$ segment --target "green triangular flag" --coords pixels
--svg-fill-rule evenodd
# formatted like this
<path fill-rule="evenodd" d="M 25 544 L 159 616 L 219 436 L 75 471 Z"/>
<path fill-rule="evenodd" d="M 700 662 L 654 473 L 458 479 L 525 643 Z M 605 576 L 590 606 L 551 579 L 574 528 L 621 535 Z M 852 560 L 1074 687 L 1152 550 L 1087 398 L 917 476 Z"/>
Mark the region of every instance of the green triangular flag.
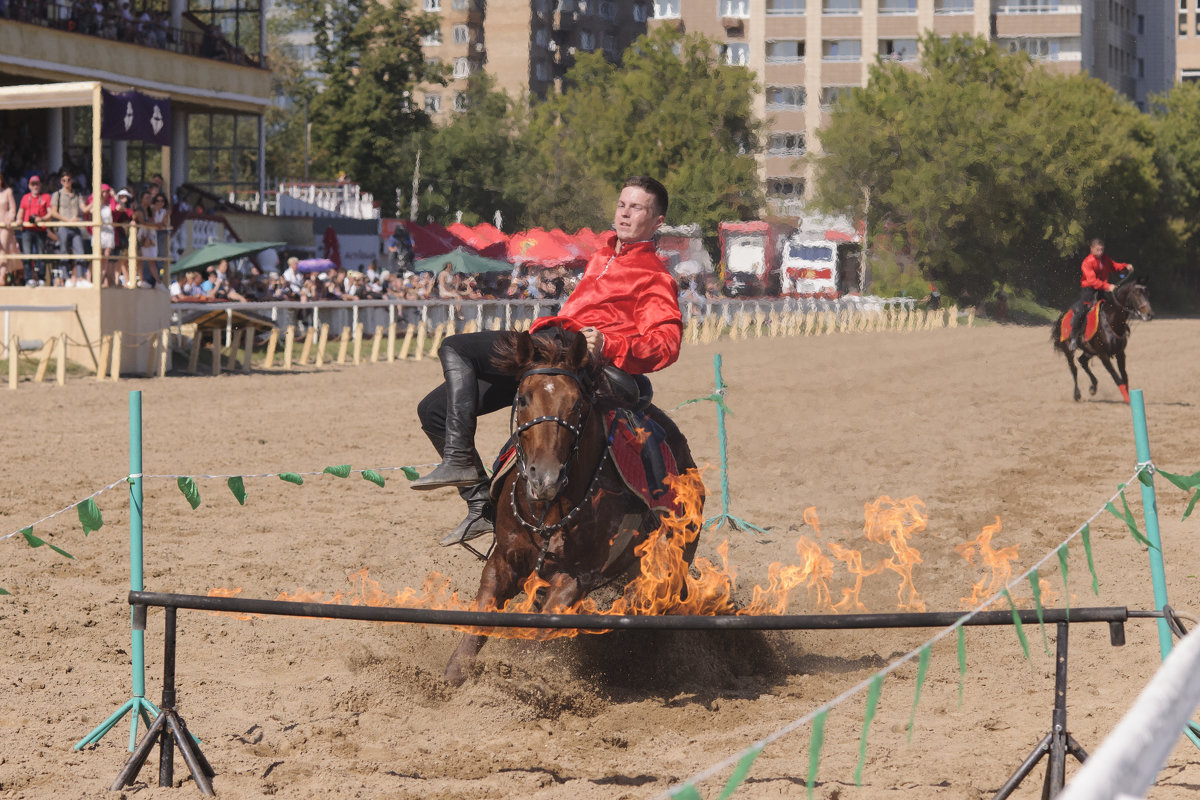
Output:
<path fill-rule="evenodd" d="M 739 761 L 717 800 L 728 800 L 742 783 L 745 779 L 753 763 L 765 746 L 760 742 L 746 752 Z"/>
<path fill-rule="evenodd" d="M 0 595 L 10 595 L 11 597 L 11 593 L 3 588 L 4 587 L 0 587 Z"/>
<path fill-rule="evenodd" d="M 305 482 L 302 476 L 293 472 L 288 472 L 286 473 L 281 473 L 277 476 L 282 480 L 297 485 L 301 485 Z"/>
<path fill-rule="evenodd" d="M 1182 490 L 1187 491 L 1193 488 L 1200 486 L 1200 470 L 1190 476 L 1182 476 L 1171 473 L 1164 470 L 1158 469 L 1157 472 L 1170 482 Z"/>
<path fill-rule="evenodd" d="M 362 474 L 363 479 L 367 480 L 381 487 L 385 487 L 385 478 L 378 472 L 371 469 L 365 469 Z"/>
<path fill-rule="evenodd" d="M 43 545 L 48 547 L 59 554 L 71 559 L 76 559 L 73 555 L 62 549 L 52 544 L 41 539 L 33 534 L 33 527 L 29 526 L 20 532 L 30 547 L 35 548 L 43 546 Z"/>
<path fill-rule="evenodd" d="M 1081 531 L 1081 538 L 1083 542 L 1088 566 L 1092 579 L 1092 586 L 1094 594 L 1098 597 L 1099 595 L 1097 574 L 1095 569 L 1092 548 L 1090 540 L 1090 526 L 1085 524 Z"/>
<path fill-rule="evenodd" d="M 859 757 L 855 772 L 855 782 L 857 786 L 862 786 L 862 772 L 865 761 L 867 745 L 867 736 L 870 725 L 876 713 L 881 690 L 882 681 L 884 677 L 883 673 L 877 673 L 871 680 L 869 685 L 863 726 L 860 738 Z"/>
<path fill-rule="evenodd" d="M 915 726 L 915 717 L 930 658 L 931 645 L 927 643 L 923 646 L 919 652 L 918 663 L 918 672 L 914 697 L 913 705 L 908 726 L 908 731 L 907 740 L 911 742 L 912 733 Z"/>
<path fill-rule="evenodd" d="M 673 798 L 680 798 L 683 800 L 702 800 L 702 797 L 693 785 L 688 784 L 673 791 L 669 792 L 669 796 Z"/>
<path fill-rule="evenodd" d="M 1040 581 L 1037 569 L 1029 573 L 1029 578 L 1035 603 L 1035 608 L 1043 641 L 1044 651 L 1048 657 L 1050 654 L 1044 621 L 1044 611 L 1041 599 Z"/>
<path fill-rule="evenodd" d="M 243 477 L 239 476 L 234 476 L 227 479 L 227 485 L 230 490 L 241 506 L 245 506 L 246 494 Z"/>
<path fill-rule="evenodd" d="M 177 486 L 188 502 L 194 511 L 201 503 L 200 495 L 197 486 L 192 478 L 182 476 L 177 478 Z"/>
<path fill-rule="evenodd" d="M 1125 523 L 1136 541 L 1146 547 L 1156 549 L 1151 543 L 1138 529 L 1125 497 L 1123 488 L 1120 494 L 1124 507 L 1124 513 L 1118 512 L 1111 502 L 1106 503 L 1105 508 L 1114 516 Z"/>
<path fill-rule="evenodd" d="M 416 469 L 410 466 L 405 466 L 400 468 L 401 470 L 408 480 L 412 481 L 417 479 L 420 475 Z"/>
<path fill-rule="evenodd" d="M 1064 603 L 1066 611 L 1067 620 L 1069 621 L 1070 611 L 1070 597 L 1068 577 L 1068 546 L 1065 542 L 1057 551 L 1063 583 L 1064 591 Z"/>
<path fill-rule="evenodd" d="M 327 466 L 323 471 L 324 474 L 330 474 L 342 478 L 348 477 L 351 471 L 351 466 L 347 464 L 342 465 L 332 466 Z"/>
<path fill-rule="evenodd" d="M 1200 489 L 1193 496 L 1181 520 L 1186 521 L 1191 514 L 1200 499 Z"/>
<path fill-rule="evenodd" d="M 79 519 L 85 536 L 89 535 L 91 531 L 99 530 L 103 525 L 103 519 L 100 511 L 93 498 L 89 498 L 78 504 L 77 509 Z"/>
<path fill-rule="evenodd" d="M 809 765 L 807 780 L 807 793 L 810 800 L 813 796 L 814 786 L 819 764 L 820 752 L 823 746 L 825 722 L 829 710 L 823 710 L 814 718 L 810 742 Z"/>
<path fill-rule="evenodd" d="M 1030 658 L 1028 642 L 1025 634 L 1020 616 L 1013 600 L 1008 590 L 1004 589 L 1003 594 L 1008 601 L 1010 607 L 1015 629 L 1024 653 L 1026 660 Z"/>

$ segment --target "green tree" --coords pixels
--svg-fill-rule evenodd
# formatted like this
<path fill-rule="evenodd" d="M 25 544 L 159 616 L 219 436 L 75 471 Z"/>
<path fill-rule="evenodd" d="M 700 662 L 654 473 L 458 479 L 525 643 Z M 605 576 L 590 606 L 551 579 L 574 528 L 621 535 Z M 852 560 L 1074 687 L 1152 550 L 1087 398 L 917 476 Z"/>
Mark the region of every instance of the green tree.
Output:
<path fill-rule="evenodd" d="M 314 172 L 329 177 L 342 172 L 374 194 L 387 210 L 394 208 L 396 187 L 406 185 L 406 177 L 399 172 L 409 137 L 429 127 L 429 116 L 412 102 L 414 88 L 420 83 L 445 84 L 446 67 L 425 63 L 419 39 L 439 28 L 437 15 L 413 12 L 409 3 L 401 0 L 386 5 L 377 0 L 345 0 L 336 4 L 318 0 L 291 0 L 297 19 L 315 31 L 316 67 L 322 75 L 323 86 L 310 103 Z"/>
<path fill-rule="evenodd" d="M 564 79 L 564 93 L 536 108 L 529 130 L 542 143 L 541 164 L 554 167 L 556 176 L 568 175 L 588 196 L 612 196 L 612 189 L 632 174 L 652 175 L 663 181 L 671 191 L 670 222 L 696 222 L 714 231 L 718 221 L 756 217 L 763 204 L 754 156 L 759 146 L 759 125 L 750 108 L 755 87 L 754 76 L 743 68 L 723 64 L 714 41 L 665 27 L 637 39 L 624 54 L 622 66 L 612 65 L 600 53 L 580 53 Z"/>
<path fill-rule="evenodd" d="M 818 160 L 817 201 L 829 210 L 867 215 L 871 233 L 900 228 L 919 267 L 948 292 L 987 296 L 998 283 L 1028 287 L 1057 302 L 1073 292 L 1085 239 L 1096 234 L 1124 244 L 1146 238 L 1159 184 L 1150 129 L 1143 115 L 1104 84 L 1085 76 L 1057 77 L 1035 67 L 1024 54 L 1006 53 L 984 39 L 957 36 L 945 41 L 930 33 L 922 38 L 919 70 L 879 61 L 872 67 L 867 87 L 856 90 L 833 110 L 829 125 L 818 132 L 824 153 Z"/>

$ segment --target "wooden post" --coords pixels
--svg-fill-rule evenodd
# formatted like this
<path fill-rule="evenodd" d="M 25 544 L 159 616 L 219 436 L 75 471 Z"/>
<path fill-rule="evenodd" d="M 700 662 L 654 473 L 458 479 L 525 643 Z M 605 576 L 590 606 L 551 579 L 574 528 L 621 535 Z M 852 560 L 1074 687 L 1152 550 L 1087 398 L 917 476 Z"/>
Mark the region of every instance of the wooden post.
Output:
<path fill-rule="evenodd" d="M 396 323 L 394 320 L 388 324 L 387 335 L 387 354 L 386 356 L 387 362 L 392 363 L 395 359 L 396 324 Z"/>
<path fill-rule="evenodd" d="M 211 373 L 214 377 L 221 374 L 221 364 L 222 348 L 221 344 L 222 330 L 213 328 L 212 333 L 212 356 Z"/>
<path fill-rule="evenodd" d="M 203 330 L 197 329 L 193 336 L 189 354 L 188 367 L 188 373 L 192 375 L 197 375 L 199 354 L 203 343 Z M 101 359 L 103 362 L 103 354 Z"/>
<path fill-rule="evenodd" d="M 285 336 L 284 359 L 283 368 L 289 372 L 292 368 L 295 339 L 295 326 L 291 325 L 286 329 Z"/>
<path fill-rule="evenodd" d="M 158 341 L 157 337 L 151 336 L 148 346 L 147 358 L 145 371 L 148 376 L 154 374 L 158 345 Z"/>
<path fill-rule="evenodd" d="M 226 356 L 225 371 L 235 371 L 237 364 L 237 354 L 239 347 L 238 341 L 239 336 L 236 331 L 231 333 L 228 348 L 228 352 Z"/>
<path fill-rule="evenodd" d="M 401 361 L 407 359 L 410 347 L 413 341 L 414 330 L 412 325 L 409 325 L 406 330 L 401 349 L 398 357 Z"/>
<path fill-rule="evenodd" d="M 329 323 L 322 323 L 318 339 L 315 366 L 319 367 L 323 366 L 327 348 L 329 331 L 330 327 Z"/>
<path fill-rule="evenodd" d="M 8 369 L 9 389 L 14 391 L 17 387 L 18 379 L 19 353 L 19 336 L 13 335 L 8 343 Z"/>
<path fill-rule="evenodd" d="M 170 342 L 170 330 L 165 328 L 160 332 L 159 339 L 160 347 L 157 373 L 157 377 L 165 377 L 168 370 L 168 364 L 171 357 Z"/>
<path fill-rule="evenodd" d="M 384 326 L 377 325 L 373 336 L 370 360 L 373 363 L 378 363 L 380 351 L 381 349 Z"/>
<path fill-rule="evenodd" d="M 67 336 L 65 332 L 61 332 L 58 338 L 58 355 L 56 363 L 56 381 L 58 385 L 65 385 L 67 357 Z"/>
<path fill-rule="evenodd" d="M 50 357 L 54 350 L 56 341 L 55 339 L 48 339 L 43 345 L 39 357 L 39 362 L 34 379 L 34 383 L 41 383 L 47 370 Z"/>
<path fill-rule="evenodd" d="M 101 341 L 100 354 L 96 376 L 97 381 L 102 381 L 106 379 L 107 371 L 111 357 L 112 343 L 112 335 L 107 335 L 102 337 Z"/>
<path fill-rule="evenodd" d="M 423 322 L 418 324 L 416 338 L 416 350 L 414 356 L 415 360 L 421 361 L 424 357 L 425 331 L 425 326 Z M 407 347 L 408 337 L 406 336 L 405 343 Z"/>
<path fill-rule="evenodd" d="M 122 331 L 118 330 L 113 333 L 113 341 L 112 356 L 110 370 L 110 377 L 113 382 L 118 382 L 120 378 L 120 374 L 122 351 L 122 341 L 123 335 Z"/>
<path fill-rule="evenodd" d="M 273 369 L 274 365 L 274 359 L 277 348 L 279 336 L 279 332 L 278 328 L 272 328 L 270 336 L 268 341 L 266 353 L 263 365 L 264 369 Z"/>
<path fill-rule="evenodd" d="M 255 330 L 253 326 L 247 326 L 244 333 L 244 345 L 243 350 L 244 358 L 242 367 L 243 373 L 250 373 L 252 368 L 252 358 Z"/>
<path fill-rule="evenodd" d="M 313 346 L 316 334 L 316 329 L 309 325 L 302 348 L 299 362 L 301 366 L 306 366 Z"/>
<path fill-rule="evenodd" d="M 446 327 L 446 323 L 438 325 L 435 330 L 433 339 L 430 344 L 429 352 L 431 356 L 435 356 L 445 335 Z"/>
<path fill-rule="evenodd" d="M 363 332 L 363 322 L 359 322 L 354 325 L 353 336 L 352 362 L 355 366 L 359 365 L 361 361 L 361 355 Z"/>
<path fill-rule="evenodd" d="M 350 326 L 343 326 L 340 336 L 339 348 L 336 363 L 340 364 L 344 364 L 346 359 L 347 351 L 351 335 L 351 330 Z"/>

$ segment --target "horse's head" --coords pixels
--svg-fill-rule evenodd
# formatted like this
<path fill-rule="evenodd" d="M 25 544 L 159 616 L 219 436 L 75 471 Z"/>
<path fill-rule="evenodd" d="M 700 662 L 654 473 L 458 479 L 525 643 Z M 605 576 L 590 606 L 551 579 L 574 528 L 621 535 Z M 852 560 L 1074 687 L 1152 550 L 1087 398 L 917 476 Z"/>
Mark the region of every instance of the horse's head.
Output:
<path fill-rule="evenodd" d="M 1153 319 L 1154 313 L 1148 297 L 1148 289 L 1144 278 L 1139 278 L 1136 282 L 1124 284 L 1118 287 L 1115 293 L 1117 301 L 1127 310 L 1137 314 L 1141 320 L 1146 321 Z"/>
<path fill-rule="evenodd" d="M 584 439 L 592 407 L 591 394 L 596 378 L 596 369 L 589 361 L 586 341 L 583 336 L 557 328 L 542 334 L 517 333 L 498 344 L 495 362 L 500 369 L 520 378 L 514 402 L 512 423 L 516 437 L 518 464 L 529 500 L 544 503 L 555 499 L 566 485 L 572 462 Z"/>

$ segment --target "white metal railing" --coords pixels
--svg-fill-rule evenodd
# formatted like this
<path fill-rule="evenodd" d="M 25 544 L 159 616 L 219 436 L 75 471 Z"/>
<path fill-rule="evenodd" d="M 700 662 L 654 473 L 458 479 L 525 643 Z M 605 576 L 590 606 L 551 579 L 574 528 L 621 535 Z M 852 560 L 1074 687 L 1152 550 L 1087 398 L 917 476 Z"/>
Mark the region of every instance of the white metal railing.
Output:
<path fill-rule="evenodd" d="M 343 216 L 361 219 L 379 219 L 380 212 L 371 193 L 363 191 L 356 183 L 302 183 L 288 182 L 279 184 L 277 195 L 276 212 L 281 215 L 314 216 Z"/>

